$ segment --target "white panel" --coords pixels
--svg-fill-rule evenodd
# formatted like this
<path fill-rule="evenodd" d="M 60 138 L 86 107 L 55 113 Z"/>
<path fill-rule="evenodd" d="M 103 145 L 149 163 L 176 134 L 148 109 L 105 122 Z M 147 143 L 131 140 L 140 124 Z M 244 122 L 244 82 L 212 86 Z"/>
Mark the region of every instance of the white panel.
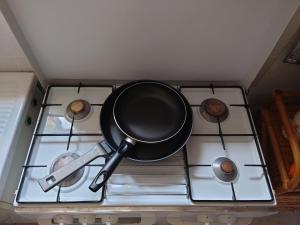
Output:
<path fill-rule="evenodd" d="M 15 153 L 15 138 L 19 132 L 18 127 L 23 125 L 24 121 L 21 121 L 21 118 L 24 118 L 25 105 L 28 104 L 28 99 L 33 83 L 34 75 L 31 73 L 0 73 L 0 156 L 0 195 L 2 195 L 6 180 L 9 172 L 7 167 L 11 164 L 13 154 Z"/>
<path fill-rule="evenodd" d="M 21 48 L 12 32 L 9 27 L 6 21 L 1 12 L 0 13 L 0 71 L 31 71 L 32 69 L 30 64 Z"/>
<path fill-rule="evenodd" d="M 263 0 L 257 1 L 235 0 L 204 0 L 200 1 L 192 0 L 155 0 L 151 1 L 137 0 L 118 1 L 114 0 L 94 0 L 88 1 L 70 0 L 58 1 L 30 0 L 24 1 L 12 0 L 8 2 L 33 52 L 44 72 L 48 78 L 111 79 L 138 79 L 145 78 L 160 79 L 199 80 L 227 80 L 242 81 L 247 85 L 251 82 L 265 60 L 299 4 L 299 0 Z"/>

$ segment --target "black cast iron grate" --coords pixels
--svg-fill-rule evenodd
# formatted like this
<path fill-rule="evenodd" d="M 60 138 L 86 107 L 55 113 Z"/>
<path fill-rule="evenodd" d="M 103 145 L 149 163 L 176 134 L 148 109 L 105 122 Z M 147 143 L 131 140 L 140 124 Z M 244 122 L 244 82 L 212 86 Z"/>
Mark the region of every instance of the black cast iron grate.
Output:
<path fill-rule="evenodd" d="M 191 188 L 191 183 L 189 170 L 193 167 L 211 167 L 211 164 L 190 164 L 188 161 L 187 152 L 185 155 L 186 170 L 188 187 L 188 191 L 190 199 L 194 202 L 270 202 L 274 201 L 274 198 L 266 166 L 263 159 L 262 154 L 257 135 L 255 130 L 254 125 L 249 108 L 245 93 L 242 87 L 238 86 L 214 86 L 212 83 L 208 86 L 181 86 L 179 90 L 190 88 L 209 88 L 212 94 L 215 95 L 215 89 L 220 88 L 237 88 L 241 91 L 243 98 L 244 104 L 229 104 L 230 107 L 241 107 L 245 108 L 250 124 L 251 129 L 251 133 L 247 134 L 228 134 L 224 133 L 222 129 L 222 125 L 218 119 L 218 134 L 201 134 L 193 133 L 192 136 L 212 137 L 211 136 L 219 137 L 222 144 L 223 150 L 226 151 L 226 144 L 223 137 L 253 137 L 255 141 L 256 148 L 258 151 L 259 158 L 260 160 L 260 164 L 245 164 L 244 167 L 261 167 L 267 184 L 270 198 L 268 199 L 257 200 L 249 199 L 250 200 L 245 199 L 241 200 L 237 199 L 235 191 L 234 183 L 231 182 L 230 185 L 232 193 L 232 199 L 230 200 L 219 199 L 209 200 L 203 200 L 195 198 L 192 193 Z M 194 104 L 190 107 L 200 107 L 201 105 Z M 187 151 L 185 146 L 185 152 Z"/>
<path fill-rule="evenodd" d="M 77 92 L 79 94 L 82 87 L 108 87 L 112 89 L 112 91 L 116 88 L 111 85 L 83 85 L 81 82 L 77 85 L 52 85 L 48 86 L 46 93 L 44 97 L 41 109 L 39 115 L 37 123 L 31 142 L 29 149 L 29 153 L 26 160 L 25 164 L 23 166 L 23 171 L 16 198 L 16 201 L 19 203 L 66 203 L 79 203 L 98 202 L 102 202 L 104 197 L 105 188 L 106 187 L 102 188 L 100 198 L 93 201 L 74 201 L 70 200 L 66 202 L 67 201 L 61 201 L 61 186 L 58 186 L 58 189 L 56 199 L 52 201 L 28 201 L 20 200 L 20 196 L 22 192 L 24 186 L 24 182 L 29 168 L 43 167 L 47 167 L 47 165 L 34 165 L 30 164 L 30 160 L 37 137 L 42 137 L 49 136 L 56 137 L 63 136 L 68 137 L 67 146 L 65 152 L 69 150 L 70 143 L 73 136 L 97 136 L 101 137 L 103 135 L 100 133 L 73 133 L 74 117 L 72 119 L 70 128 L 69 133 L 38 133 L 46 107 L 61 106 L 63 105 L 59 103 L 49 104 L 47 102 L 51 87 L 78 87 Z M 104 165 L 100 164 L 93 164 L 91 163 L 85 166 L 99 167 L 99 169 Z M 91 106 L 94 107 L 99 107 L 104 104 L 92 103 Z M 99 156 L 102 157 L 109 157 L 108 156 Z M 91 190 L 86 190 L 89 191 Z"/>
<path fill-rule="evenodd" d="M 226 151 L 226 143 L 223 137 L 228 137 L 232 136 L 239 137 L 248 136 L 254 138 L 260 160 L 260 164 L 245 164 L 244 167 L 260 167 L 263 169 L 263 173 L 267 183 L 270 196 L 270 199 L 266 200 L 238 200 L 236 197 L 234 185 L 233 183 L 230 184 L 232 195 L 232 200 L 202 200 L 194 198 L 191 189 L 191 181 L 189 171 L 191 167 L 211 167 L 211 164 L 192 164 L 188 163 L 187 150 L 185 146 L 182 152 L 183 154 L 184 168 L 186 183 L 181 185 L 185 185 L 187 190 L 186 195 L 194 202 L 268 202 L 274 200 L 273 194 L 265 163 L 264 162 L 258 140 L 253 123 L 244 91 L 240 86 L 215 86 L 212 84 L 208 86 L 177 86 L 180 91 L 184 88 L 210 88 L 212 93 L 215 94 L 215 88 L 240 88 L 245 104 L 230 104 L 229 107 L 242 107 L 246 109 L 252 132 L 249 134 L 225 134 L 222 129 L 222 124 L 218 121 L 218 134 L 192 134 L 192 136 L 201 136 L 205 137 L 214 136 L 219 137 L 224 151 Z M 25 201 L 21 201 L 20 198 L 22 191 L 28 168 L 41 167 L 47 167 L 47 165 L 33 165 L 29 164 L 33 147 L 37 137 L 44 136 L 63 136 L 68 137 L 66 151 L 69 150 L 70 143 L 72 136 L 97 136 L 101 137 L 102 133 L 73 133 L 74 118 L 72 119 L 71 126 L 69 133 L 38 133 L 41 121 L 46 107 L 58 106 L 62 106 L 62 104 L 47 104 L 48 95 L 51 88 L 54 87 L 78 87 L 77 93 L 80 93 L 81 87 L 109 87 L 115 90 L 116 86 L 110 85 L 84 85 L 80 83 L 77 86 L 73 85 L 57 85 L 49 86 L 47 89 L 39 116 L 35 130 L 31 143 L 26 161 L 23 167 L 23 171 L 16 199 L 17 203 L 83 203 L 102 202 L 106 195 L 106 186 L 102 189 L 100 198 L 93 201 L 61 201 L 60 197 L 61 191 L 61 187 L 58 188 L 56 199 L 53 201 L 41 201 L 37 202 Z M 92 164 L 92 163 L 86 166 L 102 168 L 103 164 Z M 103 106 L 103 104 L 93 103 L 92 102 L 91 107 L 98 107 Z M 191 104 L 191 107 L 199 107 L 202 105 L 197 105 Z M 145 193 L 145 195 L 149 195 L 149 193 Z M 173 194 L 177 196 L 181 194 Z"/>

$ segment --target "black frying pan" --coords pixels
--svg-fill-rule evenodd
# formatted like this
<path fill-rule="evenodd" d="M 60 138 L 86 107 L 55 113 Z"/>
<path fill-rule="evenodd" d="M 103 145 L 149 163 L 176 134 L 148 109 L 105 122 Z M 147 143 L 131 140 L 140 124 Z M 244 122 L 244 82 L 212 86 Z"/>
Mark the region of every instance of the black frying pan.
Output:
<path fill-rule="evenodd" d="M 113 109 L 113 115 L 115 123 L 120 131 L 125 135 L 118 148 L 111 157 L 95 178 L 89 187 L 93 191 L 99 190 L 105 183 L 126 153 L 130 152 L 137 143 L 142 143 L 151 144 L 164 142 L 172 138 L 178 134 L 185 125 L 187 115 L 187 111 L 185 101 L 180 93 L 175 89 L 163 83 L 154 81 L 140 81 L 130 85 L 127 87 L 119 94 L 114 102 Z"/>
<path fill-rule="evenodd" d="M 192 129 L 192 121 L 193 123 L 192 111 L 187 100 L 182 96 L 185 102 L 187 111 L 186 121 L 183 127 L 179 133 L 170 139 L 166 141 L 159 143 L 152 144 L 142 143 L 137 142 L 132 150 L 126 153 L 126 157 L 132 160 L 142 162 L 151 162 L 161 160 L 174 154 L 184 146 L 190 136 Z M 113 151 L 117 151 L 119 145 L 126 137 L 118 128 L 114 120 L 112 112 L 113 112 L 113 107 L 115 100 L 121 91 L 136 81 L 130 83 L 126 84 L 114 91 L 106 100 L 101 110 L 100 121 L 100 125 L 102 129 L 102 133 L 104 138 L 102 145 L 107 146 Z"/>

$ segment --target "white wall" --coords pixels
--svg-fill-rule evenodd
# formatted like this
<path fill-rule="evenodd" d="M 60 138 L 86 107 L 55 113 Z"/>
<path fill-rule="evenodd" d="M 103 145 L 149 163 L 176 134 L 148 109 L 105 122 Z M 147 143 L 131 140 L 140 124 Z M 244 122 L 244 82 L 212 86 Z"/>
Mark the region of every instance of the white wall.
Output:
<path fill-rule="evenodd" d="M 257 78 L 252 84 L 250 88 L 250 92 L 249 99 L 253 106 L 257 108 L 269 101 L 272 95 L 272 91 L 276 89 L 289 90 L 295 90 L 300 91 L 300 65 L 284 63 L 283 61 L 300 40 L 300 7 L 299 7 L 285 30 L 279 40 L 275 47 L 262 68 L 258 74 Z"/>
<path fill-rule="evenodd" d="M 9 27 L 3 15 L 0 10 L 0 71 L 32 71 L 32 69 L 30 64 L 23 52 L 15 37 Z"/>
<path fill-rule="evenodd" d="M 126 0 L 122 1 L 114 0 L 91 0 L 87 1 L 73 0 L 54 1 L 40 0 L 9 0 L 8 3 L 34 55 L 47 78 L 54 79 L 138 79 L 145 78 L 175 80 L 228 80 L 241 81 L 245 86 L 249 85 L 270 53 L 282 32 L 299 4 L 299 0 L 183 0 Z"/>

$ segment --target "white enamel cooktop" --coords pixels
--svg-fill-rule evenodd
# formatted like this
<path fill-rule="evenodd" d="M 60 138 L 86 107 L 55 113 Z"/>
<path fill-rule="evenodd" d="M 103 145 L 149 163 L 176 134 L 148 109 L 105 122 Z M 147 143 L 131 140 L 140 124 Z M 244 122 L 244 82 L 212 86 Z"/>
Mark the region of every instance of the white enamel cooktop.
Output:
<path fill-rule="evenodd" d="M 107 183 L 106 189 L 94 193 L 87 188 L 104 163 L 104 158 L 98 158 L 85 167 L 83 175 L 78 182 L 69 187 L 56 187 L 46 193 L 40 188 L 37 180 L 49 174 L 49 170 L 54 160 L 60 155 L 68 151 L 81 155 L 86 152 L 102 139 L 99 118 L 102 105 L 107 97 L 113 91 L 112 87 L 70 87 L 54 86 L 48 89 L 47 96 L 44 100 L 44 106 L 41 110 L 39 125 L 36 129 L 30 154 L 27 160 L 16 200 L 16 206 L 25 203 L 48 203 L 73 202 L 98 202 L 103 205 L 196 205 L 204 202 L 212 202 L 229 204 L 242 203 L 247 205 L 256 204 L 274 204 L 272 190 L 254 128 L 252 125 L 247 103 L 244 98 L 242 89 L 238 87 L 181 87 L 180 89 L 191 105 L 194 118 L 192 135 L 184 149 L 168 159 L 152 163 L 139 163 L 124 159 Z M 206 121 L 199 111 L 199 107 L 204 100 L 210 98 L 216 98 L 224 102 L 229 109 L 229 117 L 219 124 Z M 227 157 L 235 163 L 238 172 L 237 178 L 230 182 L 223 182 L 216 177 L 211 166 L 214 160 L 219 157 Z M 92 104 L 92 109 L 88 117 L 80 121 L 72 121 L 66 117 L 66 108 L 71 101 L 82 98 Z M 72 127 L 71 137 L 69 131 Z"/>

